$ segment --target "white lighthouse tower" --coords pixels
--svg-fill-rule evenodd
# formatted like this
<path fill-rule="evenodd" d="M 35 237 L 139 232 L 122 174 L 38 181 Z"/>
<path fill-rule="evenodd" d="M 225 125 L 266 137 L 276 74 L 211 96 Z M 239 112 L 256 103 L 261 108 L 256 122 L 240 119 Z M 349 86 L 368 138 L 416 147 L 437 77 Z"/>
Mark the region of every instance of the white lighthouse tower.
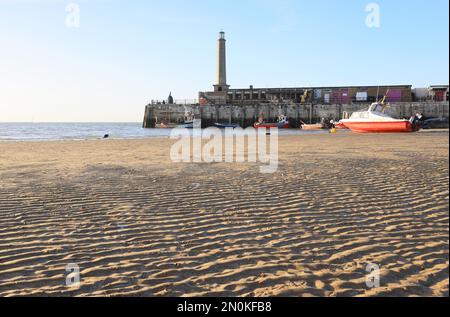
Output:
<path fill-rule="evenodd" d="M 218 45 L 218 54 L 217 77 L 217 82 L 215 86 L 214 84 L 214 91 L 217 92 L 225 92 L 229 89 L 230 85 L 227 85 L 226 68 L 226 43 L 225 34 L 222 30 L 219 34 Z"/>

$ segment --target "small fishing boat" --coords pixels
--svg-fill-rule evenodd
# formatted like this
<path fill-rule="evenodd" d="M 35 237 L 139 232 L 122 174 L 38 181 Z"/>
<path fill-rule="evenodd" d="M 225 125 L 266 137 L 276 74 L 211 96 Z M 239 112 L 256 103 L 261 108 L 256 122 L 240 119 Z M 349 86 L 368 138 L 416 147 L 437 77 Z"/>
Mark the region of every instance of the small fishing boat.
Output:
<path fill-rule="evenodd" d="M 201 129 L 202 124 L 202 120 L 200 119 L 195 119 L 195 117 L 192 111 L 185 110 L 184 122 L 183 122 L 180 124 L 178 124 L 177 128 L 194 129 Z"/>
<path fill-rule="evenodd" d="M 308 131 L 324 130 L 325 129 L 322 124 L 301 124 L 300 128 L 303 130 Z"/>
<path fill-rule="evenodd" d="M 401 133 L 416 132 L 421 129 L 420 123 L 414 118 L 409 120 L 405 119 L 395 119 L 384 112 L 389 105 L 384 104 L 385 97 L 383 101 L 374 103 L 369 107 L 368 111 L 354 112 L 350 118 L 341 120 L 341 123 L 354 132 L 361 133 Z"/>
<path fill-rule="evenodd" d="M 323 118 L 321 119 L 321 123 L 313 124 L 307 124 L 302 121 L 300 121 L 300 129 L 308 131 L 327 130 L 334 128 L 335 128 L 334 121 Z"/>
<path fill-rule="evenodd" d="M 258 129 L 261 128 L 267 128 L 265 129 L 271 128 L 288 129 L 290 125 L 289 122 L 289 121 L 285 115 L 281 115 L 278 117 L 278 121 L 275 123 L 270 123 L 264 122 L 264 120 L 261 116 L 258 121 L 258 122 L 254 124 L 254 128 Z"/>
<path fill-rule="evenodd" d="M 163 122 L 159 122 L 158 124 L 158 121 L 155 125 L 155 128 L 166 129 L 175 128 L 179 125 L 175 124 L 172 124 Z"/>
<path fill-rule="evenodd" d="M 168 112 L 164 114 L 163 113 L 163 118 L 157 117 L 155 119 L 155 128 L 167 129 L 171 128 L 175 128 L 179 125 L 176 123 L 171 123 L 170 120 L 170 113 Z"/>
<path fill-rule="evenodd" d="M 157 121 L 155 125 L 155 128 L 164 129 L 183 128 L 191 129 L 196 128 L 201 128 L 201 125 L 202 121 L 200 120 L 193 119 L 191 120 L 186 120 L 181 123 L 169 123 L 161 121 L 162 122 Z"/>
<path fill-rule="evenodd" d="M 238 128 L 241 126 L 238 124 L 228 124 L 218 123 L 214 123 L 214 126 L 220 129 L 233 128 Z"/>
<path fill-rule="evenodd" d="M 198 119 L 191 119 L 193 120 L 186 121 L 183 123 L 177 126 L 179 128 L 194 129 L 201 128 L 202 121 Z"/>

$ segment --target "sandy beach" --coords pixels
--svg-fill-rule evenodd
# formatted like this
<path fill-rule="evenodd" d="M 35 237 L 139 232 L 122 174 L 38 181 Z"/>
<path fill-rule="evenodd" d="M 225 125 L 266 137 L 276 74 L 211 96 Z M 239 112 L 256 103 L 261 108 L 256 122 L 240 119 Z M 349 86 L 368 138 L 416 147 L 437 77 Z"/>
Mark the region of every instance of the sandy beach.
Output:
<path fill-rule="evenodd" d="M 449 133 L 443 131 L 400 135 L 359 135 L 347 133 L 279 137 L 279 165 L 278 173 L 263 175 L 255 163 L 232 164 L 218 163 L 175 164 L 170 161 L 169 152 L 174 140 L 164 139 L 37 142 L 0 142 L 0 296 L 30 295 L 35 296 L 449 296 Z M 81 285 L 77 290 L 66 286 L 66 266 L 69 262 L 80 266 Z M 380 266 L 380 287 L 369 289 L 366 284 L 366 267 L 369 262 Z"/>

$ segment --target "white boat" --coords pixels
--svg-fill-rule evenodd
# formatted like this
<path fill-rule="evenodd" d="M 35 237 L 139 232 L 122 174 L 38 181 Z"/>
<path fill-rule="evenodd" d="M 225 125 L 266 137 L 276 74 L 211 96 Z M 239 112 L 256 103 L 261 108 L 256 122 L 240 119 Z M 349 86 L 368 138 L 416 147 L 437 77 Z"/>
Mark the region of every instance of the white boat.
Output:
<path fill-rule="evenodd" d="M 185 111 L 184 122 L 180 124 L 177 126 L 178 128 L 195 129 L 199 128 L 201 129 L 202 124 L 202 120 L 200 119 L 195 119 L 195 116 L 192 111 L 185 109 Z"/>
<path fill-rule="evenodd" d="M 420 130 L 420 124 L 414 119 L 409 120 L 403 119 L 395 119 L 384 112 L 388 106 L 384 104 L 384 98 L 382 102 L 377 102 L 372 104 L 367 111 L 354 112 L 349 119 L 344 119 L 340 121 L 343 125 L 354 132 L 363 133 L 398 133 L 415 132 Z"/>
<path fill-rule="evenodd" d="M 191 119 L 193 120 L 186 121 L 178 126 L 178 128 L 194 129 L 201 128 L 202 122 L 202 120 L 198 119 Z"/>

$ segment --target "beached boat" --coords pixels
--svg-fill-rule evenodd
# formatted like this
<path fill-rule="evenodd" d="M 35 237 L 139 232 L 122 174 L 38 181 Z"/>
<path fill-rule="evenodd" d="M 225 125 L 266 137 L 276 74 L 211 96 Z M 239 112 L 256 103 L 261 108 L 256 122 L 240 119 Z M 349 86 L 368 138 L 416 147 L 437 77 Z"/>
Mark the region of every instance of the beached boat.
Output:
<path fill-rule="evenodd" d="M 184 128 L 188 129 L 201 128 L 202 121 L 199 119 L 193 119 L 189 121 L 186 121 L 183 123 L 177 126 L 179 128 Z"/>
<path fill-rule="evenodd" d="M 290 125 L 289 122 L 289 121 L 285 115 L 281 115 L 278 117 L 278 121 L 275 123 L 270 123 L 264 122 L 263 118 L 261 116 L 258 121 L 258 122 L 254 124 L 254 128 L 258 129 L 261 128 L 271 128 L 288 129 Z"/>
<path fill-rule="evenodd" d="M 163 118 L 160 118 L 156 117 L 155 128 L 167 129 L 178 128 L 185 128 L 190 129 L 197 128 L 201 128 L 202 120 L 198 119 L 195 119 L 195 118 L 194 114 L 190 111 L 186 110 L 185 112 L 184 119 L 177 122 L 172 122 L 171 119 L 171 114 L 170 112 L 164 113 Z"/>
<path fill-rule="evenodd" d="M 155 125 L 155 128 L 166 129 L 175 128 L 179 125 L 178 124 L 168 123 L 163 122 L 159 122 L 158 124 L 158 121 Z"/>
<path fill-rule="evenodd" d="M 308 131 L 327 130 L 335 128 L 334 121 L 323 118 L 322 117 L 321 123 L 313 124 L 307 124 L 302 121 L 300 121 L 300 129 Z"/>
<path fill-rule="evenodd" d="M 322 124 L 301 124 L 300 127 L 303 130 L 310 131 L 321 130 L 325 129 Z"/>
<path fill-rule="evenodd" d="M 228 124 L 218 123 L 214 123 L 214 126 L 220 129 L 231 128 L 238 128 L 241 126 L 238 124 Z"/>
<path fill-rule="evenodd" d="M 202 120 L 200 119 L 195 119 L 195 116 L 192 111 L 188 111 L 186 108 L 185 112 L 184 121 L 180 124 L 177 125 L 177 128 L 194 129 L 201 129 L 202 125 Z"/>
<path fill-rule="evenodd" d="M 171 128 L 175 128 L 179 125 L 176 123 L 171 122 L 170 117 L 170 113 L 168 112 L 162 115 L 163 118 L 157 117 L 155 119 L 155 128 L 167 129 Z"/>
<path fill-rule="evenodd" d="M 193 129 L 194 128 L 201 128 L 201 120 L 197 120 L 195 119 L 193 120 L 187 120 L 181 123 L 172 123 L 160 122 L 156 122 L 155 127 L 156 128 L 164 129 L 181 128 Z"/>
<path fill-rule="evenodd" d="M 361 133 L 400 133 L 415 132 L 421 129 L 418 121 L 414 118 L 410 120 L 393 118 L 384 112 L 388 106 L 384 104 L 384 101 L 373 103 L 367 111 L 356 112 L 348 119 L 341 120 L 341 123 L 354 132 Z"/>

